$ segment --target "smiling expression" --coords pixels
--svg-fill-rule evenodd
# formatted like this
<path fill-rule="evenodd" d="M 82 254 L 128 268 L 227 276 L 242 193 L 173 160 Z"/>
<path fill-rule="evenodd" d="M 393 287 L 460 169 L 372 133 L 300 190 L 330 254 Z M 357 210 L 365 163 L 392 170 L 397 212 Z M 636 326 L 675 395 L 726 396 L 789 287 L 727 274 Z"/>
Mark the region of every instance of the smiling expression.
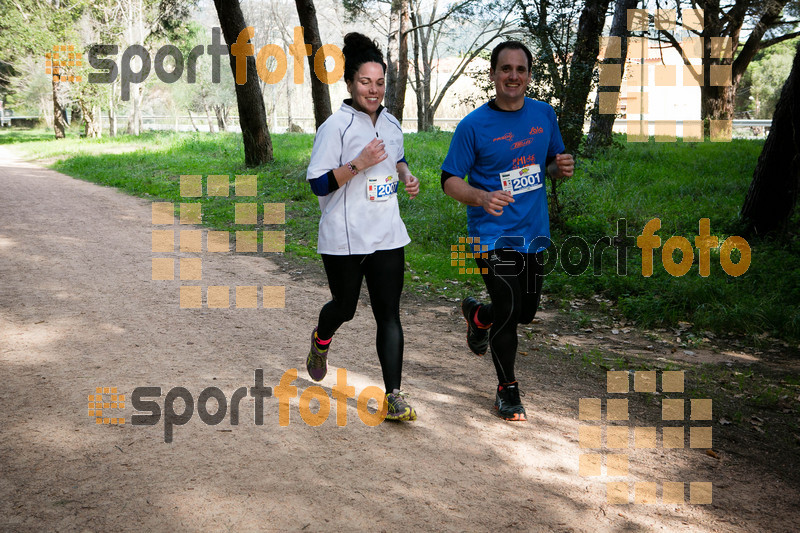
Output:
<path fill-rule="evenodd" d="M 352 97 L 354 108 L 368 114 L 375 121 L 377 114 L 377 110 L 383 100 L 385 92 L 385 75 L 381 64 L 374 62 L 366 62 L 361 65 L 356 73 L 352 81 L 347 81 L 347 88 Z"/>
<path fill-rule="evenodd" d="M 496 103 L 501 109 L 516 110 L 522 107 L 526 90 L 531 78 L 526 54 L 521 50 L 506 48 L 499 53 L 496 68 L 490 71 L 490 79 L 494 82 L 496 90 Z"/>

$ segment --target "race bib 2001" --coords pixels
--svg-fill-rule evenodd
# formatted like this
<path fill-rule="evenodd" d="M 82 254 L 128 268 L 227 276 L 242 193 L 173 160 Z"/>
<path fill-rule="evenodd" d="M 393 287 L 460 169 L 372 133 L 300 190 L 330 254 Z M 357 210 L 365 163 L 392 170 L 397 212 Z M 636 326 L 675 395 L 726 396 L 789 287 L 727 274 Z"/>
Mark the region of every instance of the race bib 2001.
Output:
<path fill-rule="evenodd" d="M 398 178 L 390 175 L 384 178 L 372 177 L 367 177 L 367 196 L 370 201 L 386 201 L 396 194 L 399 182 Z"/>
<path fill-rule="evenodd" d="M 540 165 L 534 164 L 525 167 L 504 172 L 500 174 L 501 181 L 503 190 L 509 192 L 513 195 L 517 195 L 538 189 L 543 186 Z"/>

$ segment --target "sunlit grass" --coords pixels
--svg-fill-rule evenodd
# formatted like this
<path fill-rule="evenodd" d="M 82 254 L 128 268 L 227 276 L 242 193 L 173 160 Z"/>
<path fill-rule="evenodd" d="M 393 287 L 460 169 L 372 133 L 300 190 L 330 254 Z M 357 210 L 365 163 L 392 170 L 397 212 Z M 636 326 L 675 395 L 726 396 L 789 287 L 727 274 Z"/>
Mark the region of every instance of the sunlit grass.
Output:
<path fill-rule="evenodd" d="M 700 218 L 710 219 L 711 233 L 722 240 L 737 233 L 739 214 L 763 141 L 738 140 L 728 143 L 631 143 L 588 160 L 579 160 L 576 175 L 560 188 L 563 224 L 552 232 L 556 252 L 568 237 L 577 236 L 587 242 L 590 252 L 599 238 L 616 236 L 618 222 L 624 219 L 629 235 L 625 275 L 620 275 L 614 248 L 602 253 L 602 267 L 595 273 L 592 261 L 584 273 L 570 276 L 559 262 L 545 280 L 545 290 L 552 295 L 568 298 L 601 294 L 616 301 L 623 314 L 643 325 L 668 325 L 684 319 L 700 328 L 755 335 L 765 332 L 793 340 L 800 338 L 800 248 L 796 240 L 778 243 L 753 240 L 751 264 L 746 274 L 736 278 L 722 271 L 718 250 L 711 250 L 711 276 L 700 277 L 696 249 L 692 267 L 683 277 L 671 276 L 663 267 L 660 247 L 654 251 L 654 273 L 650 278 L 642 276 L 642 255 L 634 240 L 648 221 L 659 217 L 661 246 L 673 235 L 685 237 L 693 247 Z M 74 177 L 118 188 L 139 196 L 180 202 L 179 179 L 182 174 L 257 174 L 259 179 L 257 202 L 282 202 L 286 204 L 286 250 L 290 256 L 315 260 L 319 204 L 304 179 L 314 136 L 299 134 L 273 135 L 275 161 L 254 169 L 245 169 L 241 137 L 236 134 L 183 133 L 148 133 L 138 137 L 122 136 L 118 138 L 45 140 L 45 133 L 0 131 L 0 144 L 12 142 L 26 157 L 50 160 L 54 168 Z M 407 289 L 436 297 L 459 298 L 482 289 L 480 276 L 461 275 L 450 263 L 450 246 L 466 235 L 466 209 L 443 194 L 440 185 L 440 166 L 449 146 L 451 133 L 406 134 L 405 153 L 412 171 L 421 181 L 421 193 L 414 201 L 400 193 L 400 210 L 413 242 L 407 249 Z M 204 224 L 221 229 L 236 229 L 230 199 L 203 199 Z"/>

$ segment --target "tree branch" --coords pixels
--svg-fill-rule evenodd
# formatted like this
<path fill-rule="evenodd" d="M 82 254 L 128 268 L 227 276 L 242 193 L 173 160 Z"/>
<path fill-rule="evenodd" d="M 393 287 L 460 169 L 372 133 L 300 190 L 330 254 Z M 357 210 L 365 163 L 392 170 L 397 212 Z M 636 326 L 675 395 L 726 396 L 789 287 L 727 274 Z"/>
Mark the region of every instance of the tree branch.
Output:
<path fill-rule="evenodd" d="M 663 30 L 659 30 L 659 33 L 663 35 L 667 38 L 667 42 L 673 46 L 680 54 L 685 65 L 692 65 L 689 59 L 686 55 L 681 45 L 669 31 Z"/>
<path fill-rule="evenodd" d="M 796 37 L 800 36 L 800 30 L 795 32 L 791 33 L 778 37 L 764 41 L 761 41 L 760 45 L 760 49 L 764 49 L 784 41 L 792 39 Z"/>
<path fill-rule="evenodd" d="M 508 18 L 512 12 L 508 11 L 505 15 L 500 25 L 493 30 L 494 34 L 489 38 L 484 40 L 483 44 L 472 51 L 470 55 L 463 58 L 456 69 L 436 96 L 432 105 L 433 113 L 437 110 L 446 92 L 463 73 L 466 68 L 473 59 L 492 42 L 498 37 L 504 34 L 505 30 L 509 27 Z M 487 33 L 485 29 L 473 40 L 473 45 L 479 40 L 481 36 Z"/>
<path fill-rule="evenodd" d="M 732 81 L 736 84 L 753 58 L 760 48 L 760 43 L 767 29 L 771 26 L 778 20 L 783 9 L 788 0 L 778 0 L 768 8 L 755 26 L 738 55 L 732 64 Z"/>

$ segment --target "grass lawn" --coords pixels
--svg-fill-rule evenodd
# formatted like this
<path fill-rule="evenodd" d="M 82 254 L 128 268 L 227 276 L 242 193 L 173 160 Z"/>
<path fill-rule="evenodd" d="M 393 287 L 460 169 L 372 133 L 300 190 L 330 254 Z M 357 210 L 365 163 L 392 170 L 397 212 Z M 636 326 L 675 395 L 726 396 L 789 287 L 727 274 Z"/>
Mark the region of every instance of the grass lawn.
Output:
<path fill-rule="evenodd" d="M 683 236 L 693 246 L 701 218 L 710 219 L 710 233 L 722 240 L 738 233 L 738 214 L 764 141 L 736 140 L 729 143 L 651 143 L 630 143 L 589 160 L 579 160 L 575 177 L 560 186 L 561 222 L 553 227 L 553 270 L 545 280 L 545 292 L 564 299 L 600 297 L 614 301 L 625 316 L 643 326 L 663 326 L 686 320 L 699 329 L 745 335 L 757 343 L 769 334 L 795 343 L 800 336 L 800 245 L 796 236 L 779 242 L 749 240 L 751 254 L 749 270 L 738 278 L 721 269 L 719 248 L 710 250 L 710 276 L 699 276 L 697 250 L 693 250 L 693 264 L 684 276 L 669 275 L 662 263 L 662 247 L 653 251 L 653 276 L 642 276 L 642 251 L 635 242 L 647 222 L 658 217 L 662 226 L 656 233 L 663 245 L 671 236 Z M 0 131 L 0 144 L 15 143 L 21 152 L 32 158 L 52 160 L 52 168 L 74 177 L 119 188 L 134 195 L 180 202 L 179 176 L 187 174 L 214 175 L 258 174 L 258 202 L 282 202 L 286 204 L 286 252 L 299 260 L 318 260 L 315 250 L 319 210 L 317 200 L 305 182 L 305 170 L 314 136 L 301 134 L 273 135 L 275 162 L 253 169 L 246 168 L 239 134 L 179 133 L 147 133 L 137 137 L 51 140 L 49 131 Z M 484 288 L 479 276 L 461 274 L 450 263 L 450 247 L 467 234 L 465 209 L 442 193 L 439 183 L 440 166 L 452 137 L 448 131 L 406 135 L 406 155 L 412 170 L 422 183 L 420 196 L 412 201 L 400 194 L 400 210 L 413 241 L 407 248 L 407 289 L 436 297 L 459 298 Z M 232 198 L 203 198 L 203 223 L 212 228 L 234 230 Z M 616 237 L 620 225 L 627 227 L 627 259 L 618 265 L 615 248 L 595 244 L 604 237 Z M 587 244 L 582 253 L 577 245 L 565 256 L 564 242 L 578 244 L 576 237 Z M 585 271 L 575 276 L 582 258 L 587 263 Z M 681 251 L 675 251 L 672 261 L 681 263 Z M 733 251 L 732 262 L 742 260 L 739 251 Z"/>

